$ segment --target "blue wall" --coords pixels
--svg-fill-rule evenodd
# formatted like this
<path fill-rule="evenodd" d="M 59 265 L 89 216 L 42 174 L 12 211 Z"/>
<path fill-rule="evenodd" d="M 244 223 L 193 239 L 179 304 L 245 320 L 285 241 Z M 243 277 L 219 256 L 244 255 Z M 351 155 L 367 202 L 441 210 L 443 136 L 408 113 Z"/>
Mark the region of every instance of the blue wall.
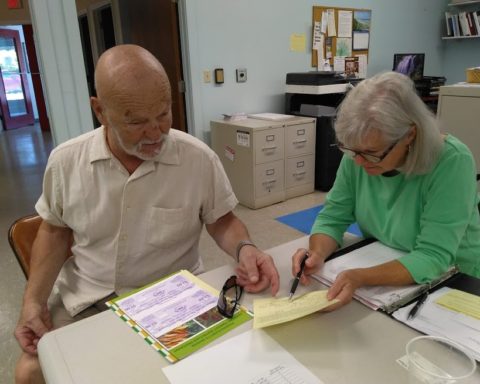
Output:
<path fill-rule="evenodd" d="M 456 82 L 464 79 L 463 71 L 467 64 L 471 66 L 475 60 L 472 53 L 461 53 L 462 59 L 451 58 L 445 63 L 450 50 L 478 47 L 479 40 L 457 44 L 450 40 L 446 50 L 446 42 L 439 37 L 444 33 L 444 14 L 448 0 L 359 0 L 355 1 L 269 0 L 185 0 L 181 4 L 184 19 L 183 44 L 187 52 L 185 63 L 187 82 L 190 88 L 187 92 L 187 102 L 193 112 L 189 117 L 189 131 L 209 143 L 209 120 L 221 118 L 221 113 L 232 112 L 284 112 L 285 75 L 289 72 L 311 71 L 311 57 L 312 6 L 316 5 L 372 9 L 372 17 L 368 76 L 392 68 L 394 52 L 426 52 L 425 75 L 455 77 Z M 202 71 L 224 68 L 225 84 L 203 83 Z M 289 39 L 291 34 L 305 34 L 307 43 L 305 52 L 290 52 Z M 235 68 L 247 68 L 248 79 L 247 83 L 235 83 Z"/>

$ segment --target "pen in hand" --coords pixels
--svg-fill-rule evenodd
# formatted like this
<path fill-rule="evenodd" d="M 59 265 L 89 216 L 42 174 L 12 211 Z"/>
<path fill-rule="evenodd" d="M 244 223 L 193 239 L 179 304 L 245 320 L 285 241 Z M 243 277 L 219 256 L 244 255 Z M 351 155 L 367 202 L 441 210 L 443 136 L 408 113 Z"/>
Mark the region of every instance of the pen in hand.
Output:
<path fill-rule="evenodd" d="M 410 311 L 407 318 L 409 320 L 414 318 L 417 314 L 419 310 L 426 300 L 429 294 L 429 292 L 427 291 L 422 294 L 422 295 Z"/>
<path fill-rule="evenodd" d="M 295 278 L 292 285 L 289 296 L 289 300 L 292 300 L 294 294 L 296 290 L 300 279 L 303 272 L 305 268 L 305 264 L 308 257 L 309 257 L 309 253 L 307 252 L 306 252 L 302 260 L 300 265 L 300 269 Z"/>

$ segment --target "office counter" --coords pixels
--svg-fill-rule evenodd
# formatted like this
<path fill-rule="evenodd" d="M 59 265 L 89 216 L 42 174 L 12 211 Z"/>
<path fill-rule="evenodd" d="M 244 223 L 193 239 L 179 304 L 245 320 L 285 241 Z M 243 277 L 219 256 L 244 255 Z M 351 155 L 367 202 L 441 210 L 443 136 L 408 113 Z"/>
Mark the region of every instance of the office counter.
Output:
<path fill-rule="evenodd" d="M 405 346 L 408 340 L 420 334 L 382 313 L 373 311 L 357 302 L 353 302 L 332 313 L 316 313 L 301 319 L 268 328 L 264 330 L 326 384 L 333 383 L 370 383 L 404 383 L 408 381 L 407 371 L 395 361 L 405 355 Z M 169 363 L 111 311 L 107 311 L 47 334 L 39 342 L 39 357 L 47 382 L 67 384 L 74 383 L 102 384 L 117 383 L 168 383 L 162 371 Z M 280 296 L 286 296 L 290 288 L 291 276 L 291 256 L 295 250 L 308 244 L 308 236 L 301 238 L 274 248 L 268 251 L 275 259 L 281 278 Z M 200 275 L 203 280 L 220 290 L 227 277 L 234 273 L 234 266 L 228 265 Z M 247 322 L 211 344 L 217 343 L 251 328 L 253 322 Z M 241 303 L 251 309 L 254 297 L 269 297 L 269 292 L 256 295 L 245 294 Z M 321 285 L 313 280 L 310 289 L 321 289 Z M 297 295 L 307 292 L 307 288 L 299 286 Z M 478 369 L 473 382 L 480 382 L 480 373 Z M 212 362 L 212 367 L 219 362 Z"/>

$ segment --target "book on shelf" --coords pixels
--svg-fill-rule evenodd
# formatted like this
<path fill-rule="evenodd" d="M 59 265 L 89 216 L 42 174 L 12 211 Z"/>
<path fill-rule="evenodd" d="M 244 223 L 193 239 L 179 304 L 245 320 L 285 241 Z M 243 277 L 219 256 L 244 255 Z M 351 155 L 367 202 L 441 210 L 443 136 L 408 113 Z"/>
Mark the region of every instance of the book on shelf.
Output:
<path fill-rule="evenodd" d="M 252 315 L 244 307 L 239 307 L 231 320 L 218 313 L 217 306 L 219 292 L 186 270 L 182 270 L 156 282 L 118 297 L 106 303 L 118 316 L 151 346 L 169 361 L 173 363 L 191 354 L 231 330 L 251 319 Z"/>
<path fill-rule="evenodd" d="M 472 11 L 470 12 L 460 12 L 455 14 L 450 12 L 445 12 L 446 28 L 447 36 L 453 37 L 474 36 L 480 36 L 480 11 Z"/>
<path fill-rule="evenodd" d="M 453 25 L 452 14 L 449 12 L 445 12 L 446 26 L 447 36 L 453 36 L 454 34 L 453 29 Z"/>
<path fill-rule="evenodd" d="M 311 276 L 326 286 L 331 286 L 340 272 L 347 269 L 358 268 L 367 268 L 388 262 L 397 259 L 406 252 L 391 248 L 373 239 L 366 239 L 333 255 L 325 263 L 323 268 Z M 361 287 L 355 291 L 354 298 L 370 308 L 376 310 L 380 309 L 388 313 L 390 313 L 413 300 L 426 291 L 446 280 L 457 272 L 456 268 L 452 267 L 443 275 L 428 284 L 416 284 L 405 286 L 373 286 Z"/>

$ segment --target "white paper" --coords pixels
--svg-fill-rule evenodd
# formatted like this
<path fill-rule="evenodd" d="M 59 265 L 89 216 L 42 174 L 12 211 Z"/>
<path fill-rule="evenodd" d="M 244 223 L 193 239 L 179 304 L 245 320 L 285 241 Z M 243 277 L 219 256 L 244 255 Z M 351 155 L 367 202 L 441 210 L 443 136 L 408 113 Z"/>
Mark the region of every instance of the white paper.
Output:
<path fill-rule="evenodd" d="M 389 261 L 394 260 L 405 254 L 404 252 L 388 247 L 377 241 L 355 250 L 342 256 L 326 262 L 323 268 L 314 275 L 312 277 L 329 286 L 333 284 L 338 274 L 344 270 L 356 268 L 366 268 L 385 263 Z M 354 297 L 361 302 L 375 310 L 382 307 L 391 305 L 401 299 L 407 297 L 414 298 L 424 287 L 419 285 L 412 285 L 408 286 L 380 286 L 362 287 L 356 290 Z"/>
<path fill-rule="evenodd" d="M 334 71 L 340 72 L 344 72 L 345 70 L 345 57 L 334 56 Z"/>
<path fill-rule="evenodd" d="M 401 308 L 393 313 L 394 318 L 417 330 L 428 335 L 441 336 L 448 338 L 462 345 L 478 361 L 480 361 L 480 321 L 449 309 L 435 303 L 435 300 L 452 289 L 444 287 L 430 294 L 425 302 L 413 319 L 408 320 L 408 314 L 415 303 L 405 307 Z"/>
<path fill-rule="evenodd" d="M 314 23 L 313 36 L 313 42 L 312 49 L 319 49 L 319 47 L 322 47 L 323 49 L 322 36 L 323 36 L 321 32 L 321 22 L 319 21 L 315 21 Z"/>
<path fill-rule="evenodd" d="M 367 59 L 367 55 L 356 55 L 359 59 L 359 72 L 358 77 L 363 79 L 367 77 L 367 63 L 368 65 Z"/>
<path fill-rule="evenodd" d="M 329 9 L 327 10 L 328 18 L 328 36 L 336 36 L 336 32 L 335 15 L 335 10 L 333 9 Z"/>
<path fill-rule="evenodd" d="M 327 32 L 328 20 L 328 15 L 326 11 L 324 11 L 323 13 L 322 11 L 321 28 L 321 33 L 324 34 Z"/>
<path fill-rule="evenodd" d="M 236 134 L 237 138 L 236 141 L 237 141 L 237 145 L 249 148 L 250 146 L 250 133 L 247 131 L 245 131 L 237 130 Z"/>
<path fill-rule="evenodd" d="M 286 384 L 290 383 L 301 384 L 324 384 L 305 367 L 301 364 L 288 352 L 262 330 L 251 330 L 227 340 L 212 347 L 194 354 L 184 360 L 162 369 L 171 384 L 189 384 L 193 382 L 206 383 L 252 384 Z M 204 367 L 213 367 L 208 370 Z"/>
<path fill-rule="evenodd" d="M 353 50 L 367 50 L 369 47 L 369 32 L 362 32 L 354 31 L 353 34 Z"/>
<path fill-rule="evenodd" d="M 352 30 L 353 12 L 351 11 L 345 11 L 339 10 L 338 13 L 338 37 L 351 37 L 352 35 Z"/>

